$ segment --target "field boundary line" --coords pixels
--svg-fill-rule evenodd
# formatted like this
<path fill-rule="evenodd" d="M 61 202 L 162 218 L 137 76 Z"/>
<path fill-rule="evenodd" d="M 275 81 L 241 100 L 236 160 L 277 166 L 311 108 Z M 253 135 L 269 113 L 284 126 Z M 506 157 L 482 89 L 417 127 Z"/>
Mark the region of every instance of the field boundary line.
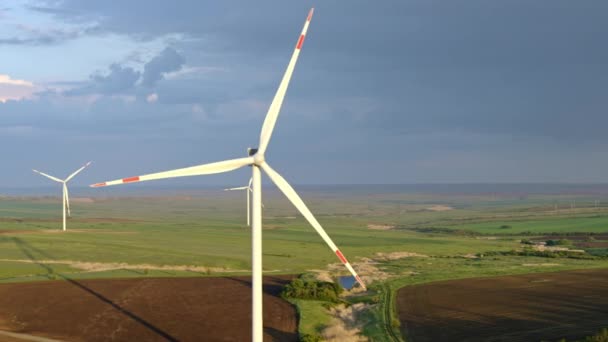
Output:
<path fill-rule="evenodd" d="M 21 340 L 39 342 L 62 342 L 64 341 L 60 340 L 53 339 L 37 336 L 27 334 L 17 333 L 0 330 L 0 336 L 5 336 Z"/>
<path fill-rule="evenodd" d="M 392 324 L 395 318 L 396 308 L 396 300 L 394 295 L 396 292 L 391 285 L 386 284 L 382 286 L 384 295 L 383 303 L 384 305 L 383 311 L 384 325 L 384 329 L 390 341 L 398 342 L 402 342 L 406 340 L 399 333 L 395 332 L 395 329 Z"/>

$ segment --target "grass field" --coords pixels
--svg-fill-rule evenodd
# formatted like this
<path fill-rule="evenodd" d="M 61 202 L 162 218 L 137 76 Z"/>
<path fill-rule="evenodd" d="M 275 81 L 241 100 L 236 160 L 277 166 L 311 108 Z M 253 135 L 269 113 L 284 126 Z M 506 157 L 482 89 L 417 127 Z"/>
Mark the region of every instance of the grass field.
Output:
<path fill-rule="evenodd" d="M 375 304 L 363 316 L 361 330 L 375 341 L 391 340 L 392 333 L 399 337 L 399 329 L 395 320 L 394 292 L 402 286 L 447 279 L 542 272 L 571 269 L 608 267 L 608 260 L 600 257 L 583 259 L 504 255 L 495 254 L 520 249 L 522 237 L 541 236 L 552 233 L 569 234 L 595 234 L 608 232 L 608 208 L 602 194 L 588 193 L 527 194 L 465 193 L 432 193 L 377 189 L 372 187 L 352 190 L 346 188 L 325 190 L 304 189 L 302 196 L 334 241 L 371 285 L 372 290 L 367 297 L 348 299 Z M 207 190 L 185 194 L 131 197 L 79 197 L 76 191 L 72 196 L 72 217 L 68 222 L 68 232 L 60 232 L 60 199 L 51 197 L 0 197 L 0 282 L 15 282 L 56 279 L 58 274 L 74 279 L 91 278 L 174 277 L 246 275 L 250 268 L 250 230 L 245 224 L 245 202 L 243 194 Z M 348 274 L 332 265 L 339 261 L 315 232 L 277 192 L 268 190 L 264 195 L 264 271 L 269 274 L 286 274 L 329 270 L 331 276 Z M 297 304 L 300 311 L 300 332 L 320 334 L 330 318 L 322 303 L 302 301 Z M 417 253 L 423 257 L 382 258 L 376 254 Z M 602 255 L 604 248 L 594 248 L 594 255 Z M 373 264 L 374 272 L 365 270 Z M 492 257 L 474 257 L 488 254 Z"/>

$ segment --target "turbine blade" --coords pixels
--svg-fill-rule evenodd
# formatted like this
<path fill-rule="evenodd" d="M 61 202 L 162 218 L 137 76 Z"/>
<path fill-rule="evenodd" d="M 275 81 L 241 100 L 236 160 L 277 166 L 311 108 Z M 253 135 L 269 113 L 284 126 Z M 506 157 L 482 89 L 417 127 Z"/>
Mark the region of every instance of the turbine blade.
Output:
<path fill-rule="evenodd" d="M 91 163 L 91 161 L 89 161 L 83 166 L 68 176 L 65 181 L 68 182 L 70 180 L 84 169 L 90 165 Z"/>
<path fill-rule="evenodd" d="M 287 90 L 291 78 L 298 58 L 305 39 L 306 34 L 315 8 L 311 8 L 306 20 L 300 36 L 298 40 L 290 61 L 276 93 L 267 113 L 264 123 L 263 123 L 258 150 L 258 153 L 263 154 L 267 148 Z"/>
<path fill-rule="evenodd" d="M 189 167 L 161 172 L 132 177 L 98 183 L 90 185 L 92 187 L 99 187 L 152 180 L 190 176 L 213 174 L 231 171 L 253 163 L 253 157 L 247 157 L 245 158 L 241 158 L 218 162 Z"/>
<path fill-rule="evenodd" d="M 241 190 L 250 189 L 246 186 L 242 187 L 228 188 L 224 189 L 224 191 L 228 191 Z"/>
<path fill-rule="evenodd" d="M 296 192 L 282 176 L 274 170 L 266 163 L 262 163 L 261 168 L 267 173 L 270 178 L 285 195 L 308 221 L 345 266 L 355 278 L 360 285 L 361 285 L 364 290 L 366 287 L 346 258 L 334 243 Z"/>
<path fill-rule="evenodd" d="M 68 216 L 71 217 L 69 197 L 69 192 L 66 183 L 64 183 L 63 188 L 64 186 L 65 198 L 66 204 Z"/>
<path fill-rule="evenodd" d="M 63 180 L 57 178 L 49 175 L 47 174 L 34 169 L 32 171 L 48 178 L 57 182 L 63 183 Z"/>

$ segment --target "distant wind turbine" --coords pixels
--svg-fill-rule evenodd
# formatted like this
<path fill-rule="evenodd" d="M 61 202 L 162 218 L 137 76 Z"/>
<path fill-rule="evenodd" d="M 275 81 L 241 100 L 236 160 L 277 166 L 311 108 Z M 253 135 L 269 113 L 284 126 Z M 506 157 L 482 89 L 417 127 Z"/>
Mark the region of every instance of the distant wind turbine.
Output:
<path fill-rule="evenodd" d="M 69 195 L 67 185 L 68 182 L 84 169 L 92 163 L 89 161 L 83 166 L 71 174 L 64 180 L 60 179 L 37 170 L 33 169 L 33 172 L 37 173 L 52 180 L 57 182 L 62 183 L 62 191 L 63 195 L 62 202 L 63 227 L 63 231 L 66 231 L 66 206 L 67 208 L 67 215 L 71 217 L 70 207 L 69 202 Z"/>
<path fill-rule="evenodd" d="M 247 206 L 247 226 L 250 226 L 251 214 L 250 215 L 251 209 L 250 198 L 252 191 L 252 183 L 253 179 L 251 177 L 247 186 L 240 187 L 228 188 L 224 189 L 224 191 L 233 191 L 246 190 Z M 262 203 L 261 205 L 263 209 L 264 208 L 264 204 Z"/>
<path fill-rule="evenodd" d="M 265 118 L 262 128 L 258 148 L 249 148 L 247 157 L 194 166 L 185 168 L 119 179 L 100 183 L 92 184 L 91 187 L 99 187 L 160 179 L 222 173 L 248 166 L 252 167 L 252 275 L 252 337 L 254 342 L 262 342 L 263 338 L 262 281 L 262 221 L 261 198 L 262 194 L 261 179 L 261 170 L 263 170 L 276 185 L 308 221 L 354 277 L 364 290 L 365 285 L 342 253 L 334 243 L 299 196 L 287 181 L 268 164 L 265 159 L 265 154 L 288 87 L 289 83 L 304 41 L 313 13 L 311 8 L 287 68 Z"/>

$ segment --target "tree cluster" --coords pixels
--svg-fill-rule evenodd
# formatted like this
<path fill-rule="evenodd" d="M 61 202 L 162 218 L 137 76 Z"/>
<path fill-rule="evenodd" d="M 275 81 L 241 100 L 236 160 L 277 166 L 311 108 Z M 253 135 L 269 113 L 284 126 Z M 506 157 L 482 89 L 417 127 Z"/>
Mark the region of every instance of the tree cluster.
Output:
<path fill-rule="evenodd" d="M 293 280 L 290 284 L 286 285 L 281 295 L 283 298 L 304 299 L 322 300 L 332 302 L 340 302 L 339 296 L 344 289 L 337 283 L 326 282 L 314 280 L 306 280 L 299 278 Z"/>

